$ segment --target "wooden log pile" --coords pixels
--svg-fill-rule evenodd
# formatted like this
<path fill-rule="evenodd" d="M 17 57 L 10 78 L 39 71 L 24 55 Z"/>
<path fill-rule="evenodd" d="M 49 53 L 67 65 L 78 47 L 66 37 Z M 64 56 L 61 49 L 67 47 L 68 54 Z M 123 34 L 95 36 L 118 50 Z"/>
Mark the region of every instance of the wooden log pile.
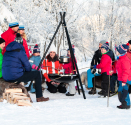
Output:
<path fill-rule="evenodd" d="M 22 93 L 22 89 L 20 88 L 14 88 L 8 89 L 6 88 L 4 93 L 3 94 L 3 99 L 7 100 L 8 103 L 13 104 L 17 104 L 19 106 L 32 106 L 31 101 L 30 103 L 30 98 L 26 96 L 28 95 L 24 94 L 26 93 Z"/>

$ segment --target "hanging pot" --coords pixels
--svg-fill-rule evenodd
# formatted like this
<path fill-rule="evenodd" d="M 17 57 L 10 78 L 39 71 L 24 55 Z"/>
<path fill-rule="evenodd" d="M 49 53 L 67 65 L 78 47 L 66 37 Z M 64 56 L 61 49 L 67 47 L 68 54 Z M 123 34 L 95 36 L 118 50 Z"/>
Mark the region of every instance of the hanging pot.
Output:
<path fill-rule="evenodd" d="M 67 49 L 63 49 L 60 51 L 60 55 L 59 62 L 62 63 L 69 63 L 70 62 L 70 58 L 67 56 L 61 56 L 61 52 L 62 50 L 66 50 Z"/>

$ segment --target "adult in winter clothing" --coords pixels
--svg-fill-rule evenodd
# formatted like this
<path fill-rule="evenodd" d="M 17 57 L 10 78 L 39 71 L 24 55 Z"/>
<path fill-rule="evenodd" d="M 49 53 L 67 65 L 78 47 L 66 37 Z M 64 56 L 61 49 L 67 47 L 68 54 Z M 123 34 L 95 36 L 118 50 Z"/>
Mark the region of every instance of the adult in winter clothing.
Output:
<path fill-rule="evenodd" d="M 26 82 L 34 80 L 35 81 L 35 85 L 36 93 L 37 102 L 46 101 L 50 100 L 48 99 L 50 98 L 44 98 L 42 94 L 41 79 L 40 72 L 38 71 L 31 71 L 31 67 L 27 57 L 25 53 L 25 51 L 23 45 L 15 41 L 11 42 L 11 43 L 7 45 L 6 50 L 6 51 L 3 57 L 2 72 L 3 77 L 5 81 L 14 82 L 17 84 L 19 84 L 21 82 Z"/>
<path fill-rule="evenodd" d="M 4 56 L 5 50 L 6 52 L 6 47 L 7 45 L 15 40 L 16 34 L 18 30 L 19 26 L 18 28 L 19 24 L 19 23 L 14 21 L 10 23 L 9 22 L 9 27 L 7 31 L 5 31 L 2 35 L 1 33 L 1 37 L 5 40 L 5 48 L 3 49 L 2 53 Z"/>
<path fill-rule="evenodd" d="M 73 71 L 76 70 L 76 66 L 73 64 L 72 65 L 72 60 L 69 48 L 68 50 L 68 54 L 66 55 L 70 57 L 70 59 L 69 63 L 63 65 L 63 69 L 65 69 L 65 74 L 69 74 L 74 73 L 72 74 L 76 73 Z M 75 86 L 74 82 L 70 82 L 69 85 L 69 92 L 65 95 L 68 96 L 74 96 L 75 94 Z M 74 44 L 72 47 L 73 52 L 73 54 L 75 50 L 74 49 Z M 74 67 L 72 66 L 74 65 Z"/>
<path fill-rule="evenodd" d="M 92 88 L 90 92 L 89 90 L 89 94 L 96 94 L 96 90 L 92 82 L 93 77 L 96 76 L 100 76 L 101 75 L 101 71 L 99 70 L 98 69 L 98 74 L 94 72 L 96 72 L 96 69 L 93 68 L 93 65 L 95 65 L 99 64 L 102 56 L 101 51 L 101 46 L 108 41 L 104 40 L 101 40 L 99 44 L 99 48 L 96 52 L 95 50 L 95 53 L 92 59 L 91 63 L 91 67 L 88 71 L 87 69 L 87 73 L 88 77 L 87 76 L 88 80 L 88 88 Z M 112 61 L 115 61 L 115 57 L 113 51 L 109 49 L 109 51 L 112 56 L 110 57 L 112 57 Z"/>
<path fill-rule="evenodd" d="M 4 49 L 5 45 L 5 40 L 1 38 L 0 39 L 0 79 L 2 76 L 2 65 L 3 59 L 2 50 Z"/>
<path fill-rule="evenodd" d="M 101 51 L 102 55 L 101 59 L 100 64 L 96 65 L 93 66 L 93 68 L 101 69 L 102 81 L 101 86 L 102 90 L 99 92 L 98 93 L 99 95 L 103 95 L 105 98 L 108 94 L 108 88 L 109 82 L 110 72 L 112 69 L 112 54 L 110 50 L 109 52 L 109 43 L 107 42 L 105 43 L 101 46 Z"/>
<path fill-rule="evenodd" d="M 37 43 L 34 47 L 33 51 L 33 55 L 29 60 L 29 61 L 31 65 L 32 71 L 36 71 L 41 60 L 40 53 L 40 48 L 39 50 Z M 30 92 L 33 93 L 35 92 L 35 88 L 33 88 L 33 84 L 32 83 Z"/>
<path fill-rule="evenodd" d="M 128 84 L 131 84 L 131 75 L 130 70 L 131 72 L 131 61 L 126 54 L 127 50 L 128 50 L 129 46 L 125 44 L 121 44 L 123 45 L 118 45 L 120 46 L 116 47 L 116 54 L 118 59 L 116 67 L 118 78 L 119 83 L 118 94 L 119 102 L 120 100 L 121 104 L 120 106 L 117 106 L 117 108 L 122 109 L 129 109 L 130 107 L 130 99 L 128 91 Z"/>
<path fill-rule="evenodd" d="M 25 28 L 24 25 L 19 25 L 18 33 L 20 34 L 23 39 L 23 45 L 27 56 L 29 59 L 29 51 L 27 43 L 26 39 L 27 40 L 25 32 Z"/>
<path fill-rule="evenodd" d="M 59 63 L 58 56 L 56 54 L 56 47 L 52 44 L 49 50 L 49 53 L 46 58 L 43 62 L 43 66 L 42 71 L 44 76 L 46 80 L 46 83 L 48 87 L 48 91 L 52 93 L 56 93 L 57 91 L 61 93 L 66 93 L 66 89 L 64 84 L 63 83 L 59 83 L 55 82 L 50 79 L 49 80 L 48 74 L 58 74 L 58 72 L 61 68 L 62 70 L 62 64 Z"/>

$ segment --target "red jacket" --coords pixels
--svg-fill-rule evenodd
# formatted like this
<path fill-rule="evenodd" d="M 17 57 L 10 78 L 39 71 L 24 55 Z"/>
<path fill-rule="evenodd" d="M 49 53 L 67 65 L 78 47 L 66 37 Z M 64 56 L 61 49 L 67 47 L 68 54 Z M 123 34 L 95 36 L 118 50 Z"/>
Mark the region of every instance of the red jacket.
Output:
<path fill-rule="evenodd" d="M 109 73 L 112 69 L 112 61 L 110 55 L 106 54 L 103 54 L 101 58 L 100 65 L 99 63 L 96 67 L 97 69 L 101 69 L 101 74 L 105 72 L 106 72 L 108 76 L 109 74 Z"/>
<path fill-rule="evenodd" d="M 29 52 L 28 46 L 26 41 L 23 37 L 23 44 L 26 54 L 28 58 L 30 57 Z"/>
<path fill-rule="evenodd" d="M 75 69 L 73 69 L 72 60 L 70 57 L 70 62 L 66 64 L 63 65 L 63 69 L 65 69 L 65 74 L 75 73 L 73 72 L 75 71 L 72 71 L 76 69 L 75 62 L 74 63 Z M 77 61 L 76 60 L 76 62 L 77 62 Z"/>
<path fill-rule="evenodd" d="M 131 62 L 127 56 L 126 53 L 124 56 L 120 56 L 117 62 L 116 69 L 117 71 L 118 81 L 123 81 L 121 82 L 126 83 L 128 79 L 130 82 L 131 80 L 131 72 L 130 74 L 131 70 Z"/>
<path fill-rule="evenodd" d="M 5 31 L 2 35 L 1 33 L 1 37 L 5 40 L 5 46 L 2 52 L 3 56 L 6 50 L 6 46 L 10 43 L 13 42 L 16 36 L 16 33 L 9 27 L 7 31 Z"/>
<path fill-rule="evenodd" d="M 116 59 L 112 66 L 113 74 L 117 74 L 116 69 L 117 60 Z"/>

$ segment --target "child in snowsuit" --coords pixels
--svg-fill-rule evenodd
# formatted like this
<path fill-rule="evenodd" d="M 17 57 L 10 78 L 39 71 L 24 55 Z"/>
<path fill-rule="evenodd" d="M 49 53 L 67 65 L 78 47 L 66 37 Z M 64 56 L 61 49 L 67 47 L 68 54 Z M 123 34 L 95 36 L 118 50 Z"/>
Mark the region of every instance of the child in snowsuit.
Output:
<path fill-rule="evenodd" d="M 101 48 L 102 57 L 101 58 L 100 64 L 96 65 L 93 66 L 93 68 L 101 69 L 102 81 L 101 86 L 102 90 L 99 92 L 98 93 L 98 94 L 104 96 L 105 98 L 108 94 L 108 88 L 109 82 L 110 72 L 112 69 L 112 55 L 109 50 L 109 43 L 107 42 L 103 44 Z"/>
<path fill-rule="evenodd" d="M 68 50 L 68 54 L 67 54 L 70 58 L 70 62 L 66 64 L 63 65 L 63 69 L 65 69 L 65 74 L 68 74 L 73 73 L 74 75 L 74 71 L 72 71 L 76 69 L 75 64 L 73 68 L 71 55 L 70 52 L 69 48 Z M 75 94 L 75 90 L 76 92 L 75 87 L 75 86 L 74 82 L 70 82 L 69 85 L 69 92 L 65 95 L 68 96 L 74 96 Z M 73 54 L 74 52 L 74 46 L 72 46 Z M 74 61 L 74 63 L 75 63 L 75 62 Z"/>
<path fill-rule="evenodd" d="M 30 63 L 32 68 L 32 71 L 36 71 L 41 60 L 40 53 L 40 48 L 39 50 L 37 43 L 34 47 L 33 51 L 33 55 L 29 60 Z M 33 93 L 35 92 L 35 88 L 34 90 L 33 85 L 32 83 L 30 92 Z"/>
<path fill-rule="evenodd" d="M 0 79 L 2 76 L 2 65 L 3 59 L 2 50 L 4 49 L 5 45 L 5 40 L 2 38 L 0 38 Z"/>
<path fill-rule="evenodd" d="M 130 107 L 130 99 L 128 91 L 128 85 L 131 84 L 131 60 L 127 57 L 126 53 L 129 47 L 129 46 L 125 44 L 121 44 L 123 45 L 118 45 L 120 46 L 116 47 L 116 54 L 118 59 L 116 67 L 118 78 L 119 83 L 118 94 L 119 102 L 120 100 L 121 104 L 120 106 L 117 106 L 117 108 L 122 109 L 129 109 Z"/>

